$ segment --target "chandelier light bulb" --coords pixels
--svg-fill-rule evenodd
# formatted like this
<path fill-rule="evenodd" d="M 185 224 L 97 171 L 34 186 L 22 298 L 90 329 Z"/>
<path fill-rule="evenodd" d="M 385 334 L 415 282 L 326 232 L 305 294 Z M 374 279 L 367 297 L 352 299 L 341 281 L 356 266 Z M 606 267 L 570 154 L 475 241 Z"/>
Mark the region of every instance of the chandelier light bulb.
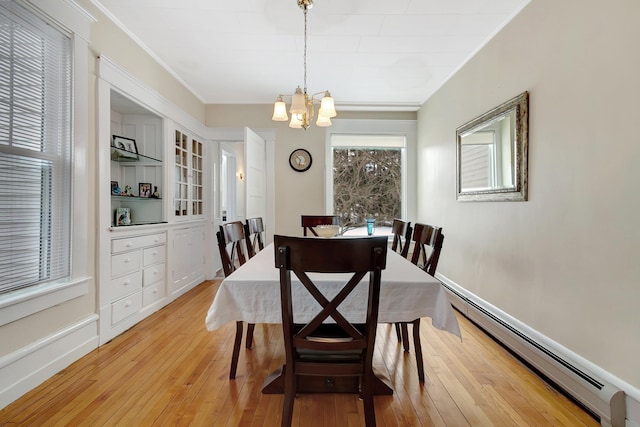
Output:
<path fill-rule="evenodd" d="M 289 127 L 295 129 L 302 128 L 303 122 L 303 115 L 301 114 L 292 114 L 290 124 L 289 122 Z"/>
<path fill-rule="evenodd" d="M 322 98 L 320 106 L 319 115 L 324 115 L 330 118 L 337 116 L 335 109 L 334 99 L 330 95 L 329 91 L 325 91 L 324 97 Z"/>
<path fill-rule="evenodd" d="M 317 126 L 322 127 L 327 127 L 332 125 L 330 124 L 332 124 L 329 116 L 323 115 L 319 112 L 318 117 L 316 123 Z"/>
<path fill-rule="evenodd" d="M 282 96 L 279 96 L 275 103 L 274 102 L 274 107 L 272 119 L 274 121 L 287 121 L 288 117 L 286 109 L 286 105 L 284 101 Z"/>
<path fill-rule="evenodd" d="M 304 114 L 306 111 L 306 94 L 304 94 L 299 86 L 298 86 L 292 98 L 291 106 L 289 112 L 292 114 Z"/>

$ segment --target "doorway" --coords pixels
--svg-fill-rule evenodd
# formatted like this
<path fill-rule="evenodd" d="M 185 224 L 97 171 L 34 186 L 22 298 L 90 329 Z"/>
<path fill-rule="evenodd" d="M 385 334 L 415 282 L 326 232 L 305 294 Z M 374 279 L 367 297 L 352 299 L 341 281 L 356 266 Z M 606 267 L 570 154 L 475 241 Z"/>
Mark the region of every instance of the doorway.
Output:
<path fill-rule="evenodd" d="M 228 151 L 221 149 L 220 198 L 220 210 L 221 220 L 223 223 L 237 220 L 237 184 L 236 180 L 237 160 L 236 156 Z"/>

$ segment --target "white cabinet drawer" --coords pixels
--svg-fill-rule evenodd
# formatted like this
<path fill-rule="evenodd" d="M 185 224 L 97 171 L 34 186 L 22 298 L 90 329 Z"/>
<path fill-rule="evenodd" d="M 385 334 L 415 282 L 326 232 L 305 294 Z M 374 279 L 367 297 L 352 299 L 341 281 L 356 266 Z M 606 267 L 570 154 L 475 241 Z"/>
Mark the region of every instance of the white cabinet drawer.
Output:
<path fill-rule="evenodd" d="M 164 282 L 159 282 L 153 285 L 143 288 L 143 299 L 142 303 L 144 307 L 149 305 L 164 297 L 165 294 L 164 289 Z"/>
<path fill-rule="evenodd" d="M 143 269 L 143 286 L 147 286 L 154 283 L 164 279 L 165 275 L 165 265 L 164 263 L 156 265 Z"/>
<path fill-rule="evenodd" d="M 158 246 L 144 249 L 143 254 L 144 252 L 143 259 L 143 266 L 147 266 L 166 261 L 165 260 L 165 247 L 163 244 L 162 246 Z"/>
<path fill-rule="evenodd" d="M 128 252 L 121 254 L 116 255 L 112 255 L 111 264 L 111 276 L 114 277 L 124 274 L 133 272 L 139 269 L 141 264 L 141 251 L 134 251 L 132 252 Z"/>
<path fill-rule="evenodd" d="M 142 236 L 130 237 L 119 239 L 112 239 L 112 253 L 116 253 L 140 248 L 148 246 L 163 244 L 166 242 L 166 234 L 164 233 L 155 234 Z"/>
<path fill-rule="evenodd" d="M 115 300 L 133 292 L 142 288 L 142 275 L 140 271 L 138 271 L 131 274 L 114 279 L 112 279 L 110 289 L 110 300 Z"/>
<path fill-rule="evenodd" d="M 115 324 L 129 316 L 130 316 L 136 313 L 141 309 L 142 305 L 142 292 L 140 291 L 133 294 L 112 303 L 112 324 Z"/>

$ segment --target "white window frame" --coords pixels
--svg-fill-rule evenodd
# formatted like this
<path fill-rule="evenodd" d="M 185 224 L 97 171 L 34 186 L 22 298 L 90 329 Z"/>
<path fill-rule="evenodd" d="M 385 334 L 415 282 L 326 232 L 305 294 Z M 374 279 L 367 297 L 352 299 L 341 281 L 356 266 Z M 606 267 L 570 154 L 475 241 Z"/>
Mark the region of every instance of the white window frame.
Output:
<path fill-rule="evenodd" d="M 21 5 L 39 15 L 46 21 L 69 33 L 72 46 L 72 91 L 73 95 L 72 112 L 72 164 L 71 225 L 71 271 L 68 279 L 43 283 L 0 295 L 0 326 L 87 294 L 89 290 L 89 256 L 92 252 L 87 236 L 91 235 L 88 210 L 92 209 L 86 196 L 89 192 L 88 149 L 89 121 L 88 42 L 90 34 L 90 24 L 96 20 L 75 3 L 64 0 L 17 0 Z"/>
<path fill-rule="evenodd" d="M 416 167 L 416 120 L 372 120 L 350 119 L 335 119 L 327 130 L 325 144 L 325 209 L 325 214 L 333 214 L 333 156 L 331 143 L 332 135 L 348 134 L 353 135 L 382 135 L 405 136 L 406 145 L 402 157 L 402 181 L 401 186 L 402 196 L 401 209 L 403 218 L 410 221 L 416 215 L 416 178 L 417 174 Z"/>

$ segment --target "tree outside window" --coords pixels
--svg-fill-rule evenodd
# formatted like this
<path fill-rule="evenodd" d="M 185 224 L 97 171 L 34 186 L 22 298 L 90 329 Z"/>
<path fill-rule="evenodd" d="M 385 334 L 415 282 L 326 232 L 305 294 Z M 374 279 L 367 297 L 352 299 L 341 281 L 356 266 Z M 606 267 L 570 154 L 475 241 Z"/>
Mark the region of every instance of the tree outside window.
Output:
<path fill-rule="evenodd" d="M 402 150 L 398 148 L 371 148 L 359 147 L 355 148 L 333 147 L 333 203 L 334 213 L 341 216 L 343 228 L 347 230 L 364 226 L 366 218 L 374 218 L 377 226 L 390 225 L 394 218 L 401 217 L 402 193 L 401 189 L 402 177 Z"/>

